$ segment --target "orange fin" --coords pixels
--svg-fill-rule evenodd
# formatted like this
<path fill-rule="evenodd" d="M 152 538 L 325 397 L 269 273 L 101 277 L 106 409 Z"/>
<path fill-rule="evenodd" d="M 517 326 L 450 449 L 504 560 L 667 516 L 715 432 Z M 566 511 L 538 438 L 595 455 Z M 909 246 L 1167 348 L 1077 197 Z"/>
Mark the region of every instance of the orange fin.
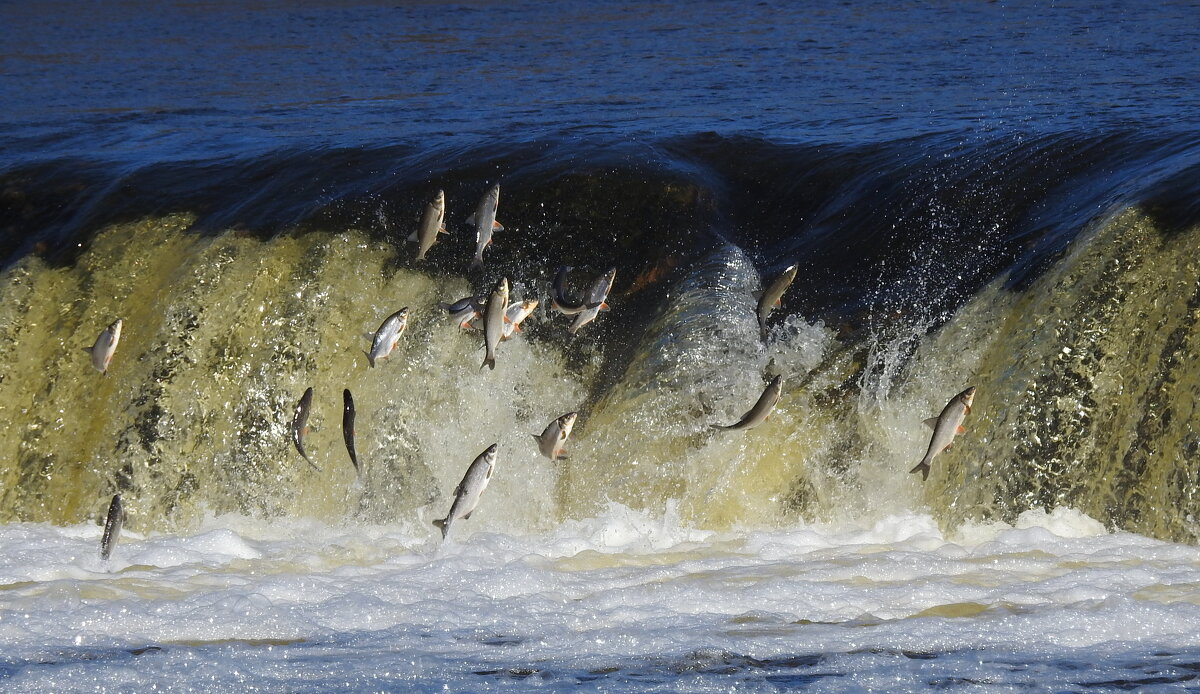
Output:
<path fill-rule="evenodd" d="M 446 227 L 444 225 L 439 228 L 438 233 L 443 234 L 447 234 L 449 233 Z"/>
<path fill-rule="evenodd" d="M 492 227 L 493 231 L 503 231 L 504 227 L 498 221 L 494 220 Z"/>
<path fill-rule="evenodd" d="M 967 432 L 966 428 L 961 425 L 959 425 L 956 430 L 956 434 L 963 434 Z"/>

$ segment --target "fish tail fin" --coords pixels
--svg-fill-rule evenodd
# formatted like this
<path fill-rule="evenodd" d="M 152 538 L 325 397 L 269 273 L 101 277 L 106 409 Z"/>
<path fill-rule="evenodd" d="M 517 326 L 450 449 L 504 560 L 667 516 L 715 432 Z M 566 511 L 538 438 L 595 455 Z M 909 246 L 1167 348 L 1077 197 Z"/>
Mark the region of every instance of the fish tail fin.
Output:
<path fill-rule="evenodd" d="M 433 525 L 441 531 L 443 542 L 446 538 L 449 530 L 448 517 L 445 519 L 438 519 L 433 521 Z"/>
<path fill-rule="evenodd" d="M 923 460 L 910 471 L 910 473 L 915 473 L 920 472 L 922 475 L 922 481 L 927 481 L 931 467 L 929 463 Z"/>
<path fill-rule="evenodd" d="M 495 356 L 485 356 L 484 360 L 480 367 L 481 371 L 485 366 L 489 368 L 489 370 L 494 370 L 495 366 Z"/>

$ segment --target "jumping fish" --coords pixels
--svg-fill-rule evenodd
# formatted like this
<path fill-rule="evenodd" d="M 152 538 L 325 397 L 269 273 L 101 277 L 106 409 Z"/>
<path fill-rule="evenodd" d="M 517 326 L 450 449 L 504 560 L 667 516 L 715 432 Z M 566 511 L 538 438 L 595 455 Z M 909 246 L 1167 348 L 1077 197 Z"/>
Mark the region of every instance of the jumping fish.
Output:
<path fill-rule="evenodd" d="M 441 304 L 442 308 L 448 312 L 461 328 L 469 328 L 474 320 L 480 316 L 484 307 L 485 299 L 475 296 L 470 296 L 459 300 L 451 304 Z"/>
<path fill-rule="evenodd" d="M 417 260 L 423 260 L 428 251 L 436 241 L 439 233 L 449 233 L 444 225 L 445 204 L 444 191 L 439 189 L 433 199 L 426 204 L 418 229 L 411 234 L 407 240 L 418 244 Z"/>
<path fill-rule="evenodd" d="M 570 412 L 554 420 L 548 424 L 541 435 L 531 434 L 538 443 L 540 452 L 552 461 L 566 457 L 564 446 L 570 434 L 577 417 L 577 412 Z"/>
<path fill-rule="evenodd" d="M 505 313 L 505 321 L 502 330 L 503 332 L 501 340 L 508 340 L 514 332 L 520 332 L 520 324 L 539 306 L 539 301 L 535 299 L 527 299 L 522 301 L 513 303 L 509 305 Z"/>
<path fill-rule="evenodd" d="M 570 300 L 568 295 L 567 278 L 573 267 L 563 265 L 558 268 L 552 287 L 551 297 L 553 307 L 565 315 L 576 315 L 586 309 L 586 304 L 582 301 L 577 303 Z"/>
<path fill-rule="evenodd" d="M 761 337 L 765 341 L 768 335 L 767 320 L 769 315 L 775 307 L 781 304 L 781 297 L 793 282 L 797 274 L 798 265 L 793 264 L 771 282 L 761 293 L 758 299 L 757 312 Z"/>
<path fill-rule="evenodd" d="M 616 268 L 611 268 L 603 274 L 597 278 L 589 288 L 584 299 L 585 308 L 577 314 L 568 329 L 570 333 L 574 334 L 582 327 L 596 318 L 600 311 L 609 309 L 605 301 L 615 278 Z"/>
<path fill-rule="evenodd" d="M 444 541 L 448 535 L 452 522 L 458 518 L 469 519 L 489 481 L 493 472 L 497 456 L 497 444 L 492 444 L 472 462 L 463 478 L 454 491 L 454 499 L 447 515 L 444 519 L 434 520 L 433 524 L 441 530 Z"/>
<path fill-rule="evenodd" d="M 106 375 L 106 371 L 111 361 L 120 338 L 123 324 L 123 319 L 117 319 L 103 330 L 99 334 L 91 348 L 83 348 L 90 355 L 92 364 L 97 370 Z"/>
<path fill-rule="evenodd" d="M 343 397 L 344 406 L 343 411 L 342 429 L 344 441 L 352 463 L 356 471 L 356 475 L 361 476 L 361 470 L 355 449 L 354 438 L 355 408 L 351 392 L 344 388 Z"/>
<path fill-rule="evenodd" d="M 953 397 L 936 417 L 925 420 L 925 423 L 934 429 L 926 454 L 922 459 L 909 473 L 921 472 L 923 481 L 927 480 L 933 459 L 942 452 L 951 448 L 955 435 L 966 431 L 962 424 L 966 415 L 970 413 L 976 387 L 972 386 Z"/>
<path fill-rule="evenodd" d="M 499 184 L 495 184 L 484 196 L 480 201 L 476 210 L 465 222 L 469 225 L 475 225 L 477 236 L 476 253 L 471 264 L 472 268 L 482 266 L 484 249 L 492 242 L 492 236 L 494 232 L 503 231 L 504 227 L 496 220 L 500 188 Z"/>
<path fill-rule="evenodd" d="M 376 331 L 371 335 L 372 343 L 371 350 L 366 353 L 370 367 L 374 367 L 376 360 L 389 357 L 403 333 L 407 324 L 408 308 L 404 307 L 386 318 Z"/>
<path fill-rule="evenodd" d="M 782 386 L 782 376 L 777 374 L 766 387 L 753 407 L 735 424 L 726 426 L 722 425 L 713 425 L 714 428 L 728 430 L 745 430 L 757 426 L 767 419 L 780 398 Z"/>
<path fill-rule="evenodd" d="M 101 550 L 100 555 L 102 560 L 108 560 L 119 539 L 124 520 L 124 512 L 121 498 L 118 494 L 113 496 L 108 511 L 101 540 Z"/>
<path fill-rule="evenodd" d="M 303 447 L 303 437 L 308 433 L 307 423 L 313 396 L 313 388 L 309 386 L 296 406 L 291 426 L 292 439 L 297 450 L 314 470 L 320 470 L 307 455 Z"/>
<path fill-rule="evenodd" d="M 481 368 L 485 366 L 494 370 L 495 366 L 495 350 L 503 335 L 508 303 L 509 285 L 506 277 L 502 277 L 496 284 L 489 296 L 484 311 L 484 342 L 486 353 Z"/>

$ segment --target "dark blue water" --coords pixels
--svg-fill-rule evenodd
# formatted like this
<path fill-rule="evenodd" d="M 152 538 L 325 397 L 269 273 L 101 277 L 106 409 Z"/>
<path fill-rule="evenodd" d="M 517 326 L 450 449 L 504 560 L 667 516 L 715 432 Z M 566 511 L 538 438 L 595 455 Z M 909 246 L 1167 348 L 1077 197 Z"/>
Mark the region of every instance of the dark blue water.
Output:
<path fill-rule="evenodd" d="M 567 2 L 147 2 L 127 1 L 7 3 L 0 9 L 0 93 L 4 94 L 0 123 L 4 164 L 65 156 L 141 162 L 258 154 L 280 148 L 407 144 L 432 148 L 590 136 L 643 141 L 699 132 L 748 133 L 783 142 L 854 143 L 890 140 L 935 132 L 1046 131 L 1107 128 L 1192 129 L 1200 122 L 1196 46 L 1200 39 L 1200 12 L 1195 3 L 1046 2 L 699 2 L 677 3 Z"/>

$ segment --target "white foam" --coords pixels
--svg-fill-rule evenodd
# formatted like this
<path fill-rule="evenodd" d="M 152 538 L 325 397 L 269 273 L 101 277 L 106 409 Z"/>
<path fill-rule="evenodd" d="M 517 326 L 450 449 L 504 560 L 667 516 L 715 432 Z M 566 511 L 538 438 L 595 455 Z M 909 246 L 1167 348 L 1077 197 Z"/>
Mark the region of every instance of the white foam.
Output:
<path fill-rule="evenodd" d="M 682 526 L 671 508 L 659 517 L 612 504 L 595 518 L 570 521 L 547 533 L 520 535 L 478 529 L 438 548 L 435 530 L 410 524 L 326 525 L 310 520 L 259 520 L 232 516 L 208 517 L 192 535 L 124 537 L 111 563 L 99 562 L 97 527 L 0 526 L 0 647 L 19 672 L 14 690 L 58 689 L 88 681 L 100 689 L 144 689 L 152 683 L 185 684 L 180 667 L 214 688 L 313 688 L 340 668 L 346 682 L 374 682 L 382 663 L 422 682 L 457 682 L 457 688 L 482 688 L 475 671 L 538 664 L 569 671 L 623 667 L 681 657 L 702 647 L 763 658 L 809 653 L 841 654 L 858 670 L 887 669 L 873 652 L 984 650 L 1078 658 L 1075 649 L 1198 649 L 1200 550 L 1125 533 L 1112 533 L 1072 509 L 1024 513 L 1015 525 L 976 525 L 947 534 L 926 514 L 899 515 L 859 527 L 804 525 L 774 530 L 712 532 Z M 698 682 L 677 674 L 670 688 L 687 689 Z M 41 660 L 70 663 L 53 669 L 29 664 Z M 148 646 L 166 649 L 136 656 L 128 652 Z M 990 672 L 980 658 L 974 674 Z"/>

